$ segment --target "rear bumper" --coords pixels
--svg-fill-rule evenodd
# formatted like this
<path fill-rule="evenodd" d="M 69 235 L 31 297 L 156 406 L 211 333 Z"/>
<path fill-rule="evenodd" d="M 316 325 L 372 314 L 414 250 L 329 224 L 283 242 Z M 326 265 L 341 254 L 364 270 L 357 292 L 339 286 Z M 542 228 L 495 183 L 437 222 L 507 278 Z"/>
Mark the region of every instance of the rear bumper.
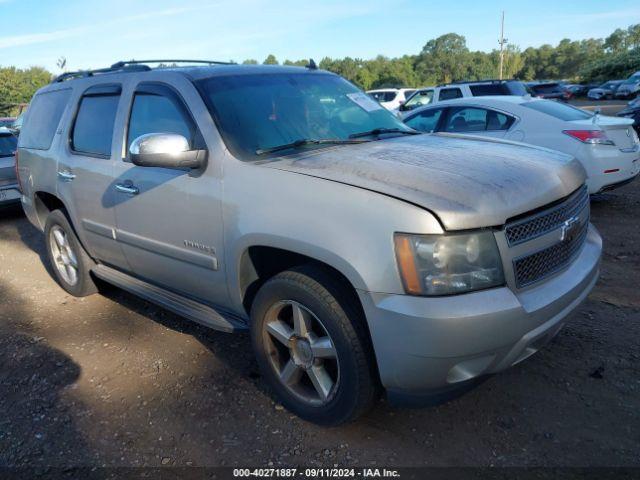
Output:
<path fill-rule="evenodd" d="M 594 147 L 589 154 L 577 156 L 587 171 L 588 176 L 587 183 L 590 194 L 598 193 L 604 190 L 613 188 L 617 185 L 632 180 L 640 173 L 640 150 L 633 152 L 623 152 L 616 148 L 599 148 L 597 151 Z"/>
<path fill-rule="evenodd" d="M 9 205 L 19 203 L 21 199 L 21 195 L 18 184 L 16 183 L 14 184 L 8 184 L 0 186 L 0 206 Z"/>
<path fill-rule="evenodd" d="M 590 225 L 585 244 L 578 256 L 568 268 L 540 284 L 515 292 L 506 287 L 448 297 L 421 297 L 359 292 L 369 324 L 382 383 L 388 391 L 390 399 L 397 403 L 432 404 L 434 398 L 459 394 L 488 375 L 498 372 L 518 363 L 533 354 L 553 338 L 563 326 L 565 319 L 587 296 L 597 281 L 602 244 L 601 239 L 594 227 Z"/>

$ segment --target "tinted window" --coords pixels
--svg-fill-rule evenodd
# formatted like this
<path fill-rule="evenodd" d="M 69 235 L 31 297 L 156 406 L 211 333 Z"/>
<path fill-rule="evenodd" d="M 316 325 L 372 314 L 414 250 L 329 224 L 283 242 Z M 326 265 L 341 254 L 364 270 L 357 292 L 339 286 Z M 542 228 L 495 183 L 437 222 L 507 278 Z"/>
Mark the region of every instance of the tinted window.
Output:
<path fill-rule="evenodd" d="M 379 128 L 391 128 L 408 129 L 401 121 L 363 92 L 341 77 L 318 72 L 313 74 L 305 73 L 281 73 L 261 75 L 233 75 L 217 76 L 197 82 L 226 143 L 236 156 L 248 160 L 256 159 L 257 151 L 287 144 L 303 139 L 322 139 L 345 140 L 351 135 Z M 280 155 L 295 153 L 300 150 L 293 148 L 273 154 Z M 323 146 L 312 146 L 304 148 L 323 148 Z"/>
<path fill-rule="evenodd" d="M 591 114 L 566 104 L 552 101 L 541 100 L 537 101 L 532 101 L 520 104 L 523 106 L 542 113 L 550 115 L 558 119 L 566 121 L 583 120 L 592 118 L 592 114 Z"/>
<path fill-rule="evenodd" d="M 484 109 L 467 107 L 461 107 L 459 108 L 451 109 L 444 130 L 448 132 L 467 132 L 482 131 L 486 130 L 486 127 L 488 111 Z"/>
<path fill-rule="evenodd" d="M 504 83 L 493 83 L 489 84 L 470 85 L 470 88 L 472 95 L 477 96 L 503 95 L 509 95 L 510 91 Z"/>
<path fill-rule="evenodd" d="M 72 150 L 83 153 L 110 156 L 114 125 L 120 95 L 97 95 L 95 96 L 84 96 L 81 100 L 74 126 L 72 136 Z"/>
<path fill-rule="evenodd" d="M 463 96 L 461 90 L 458 88 L 448 88 L 440 90 L 439 97 L 439 101 L 449 100 L 450 99 L 460 98 Z"/>
<path fill-rule="evenodd" d="M 433 132 L 436 128 L 439 120 L 442 114 L 443 109 L 431 109 L 420 113 L 406 120 L 405 123 L 411 127 L 419 131 L 426 132 Z"/>
<path fill-rule="evenodd" d="M 458 107 L 460 108 L 451 109 L 444 130 L 450 132 L 467 132 L 490 131 L 497 131 L 509 129 L 515 120 L 513 117 L 496 111 L 479 108 L 467 107 Z"/>
<path fill-rule="evenodd" d="M 138 136 L 151 133 L 174 133 L 184 136 L 189 142 L 190 146 L 194 149 L 194 141 L 196 129 L 193 121 L 179 98 L 171 90 L 167 89 L 167 95 L 144 93 L 135 93 L 129 126 L 127 149 Z"/>
<path fill-rule="evenodd" d="M 4 135 L 0 134 L 0 157 L 11 156 L 14 154 L 17 147 L 17 138 L 12 135 Z"/>
<path fill-rule="evenodd" d="M 432 102 L 434 91 L 432 90 L 427 90 L 425 91 L 419 91 L 406 102 L 404 106 L 406 110 L 410 110 L 422 106 L 427 105 Z"/>
<path fill-rule="evenodd" d="M 20 146 L 25 148 L 42 149 L 46 150 L 50 147 L 55 133 L 69 98 L 71 89 L 65 89 L 50 92 L 46 92 L 38 94 L 34 97 L 30 105 L 27 120 L 21 131 L 19 142 Z"/>

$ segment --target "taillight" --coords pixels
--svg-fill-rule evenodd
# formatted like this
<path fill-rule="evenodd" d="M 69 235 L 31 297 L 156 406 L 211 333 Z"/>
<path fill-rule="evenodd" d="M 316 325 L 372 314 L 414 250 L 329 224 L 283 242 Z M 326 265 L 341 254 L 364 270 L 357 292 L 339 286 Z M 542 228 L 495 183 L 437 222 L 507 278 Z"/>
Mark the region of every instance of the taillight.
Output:
<path fill-rule="evenodd" d="M 16 148 L 15 155 L 15 165 L 14 165 L 17 182 L 19 191 L 22 192 L 22 190 L 20 178 L 18 165 L 19 157 L 18 151 Z"/>
<path fill-rule="evenodd" d="M 599 130 L 563 130 L 563 133 L 568 135 L 584 143 L 592 144 L 605 145 L 615 145 L 613 141 L 609 139 L 603 131 Z"/>

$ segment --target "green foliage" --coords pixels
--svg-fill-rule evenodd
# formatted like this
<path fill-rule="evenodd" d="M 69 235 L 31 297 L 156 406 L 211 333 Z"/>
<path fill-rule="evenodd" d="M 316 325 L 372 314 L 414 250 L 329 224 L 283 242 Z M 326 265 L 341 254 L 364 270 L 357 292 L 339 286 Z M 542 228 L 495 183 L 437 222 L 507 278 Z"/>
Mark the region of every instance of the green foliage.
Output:
<path fill-rule="evenodd" d="M 449 33 L 428 41 L 417 55 L 406 55 L 396 58 L 381 56 L 368 60 L 348 57 L 337 59 L 326 57 L 320 61 L 319 67 L 339 74 L 364 89 L 387 87 L 407 87 L 428 86 L 459 80 L 475 80 L 499 77 L 499 51 L 486 52 L 469 50 L 464 36 L 453 33 Z M 543 79 L 569 79 L 586 81 L 625 78 L 640 69 L 640 23 L 624 29 L 617 29 L 604 39 L 589 39 L 577 41 L 562 39 L 557 46 L 546 44 L 536 48 L 530 47 L 522 51 L 515 45 L 508 45 L 504 53 L 503 77 L 526 80 Z M 52 75 L 43 68 L 18 69 L 14 67 L 0 68 L 0 115 L 9 115 L 17 113 L 18 105 L 28 103 L 37 89 L 50 82 Z M 309 63 L 307 59 L 285 60 L 283 65 L 305 66 Z M 279 65 L 275 56 L 270 53 L 262 64 Z M 246 59 L 243 64 L 259 64 L 256 59 Z"/>
<path fill-rule="evenodd" d="M 262 64 L 267 65 L 275 65 L 279 64 L 279 63 L 276 58 L 273 54 L 269 54 Z"/>
<path fill-rule="evenodd" d="M 623 51 L 603 58 L 596 62 L 586 65 L 581 72 L 581 76 L 586 79 L 591 80 L 603 81 L 611 79 L 623 79 L 640 70 L 640 46 L 631 50 Z"/>
<path fill-rule="evenodd" d="M 14 67 L 8 67 L 6 68 L 0 68 L 0 116 L 15 115 L 18 111 L 20 104 L 28 103 L 33 95 L 37 90 L 51 81 L 52 75 L 44 69 L 39 67 L 32 67 L 28 69 L 18 69 Z"/>

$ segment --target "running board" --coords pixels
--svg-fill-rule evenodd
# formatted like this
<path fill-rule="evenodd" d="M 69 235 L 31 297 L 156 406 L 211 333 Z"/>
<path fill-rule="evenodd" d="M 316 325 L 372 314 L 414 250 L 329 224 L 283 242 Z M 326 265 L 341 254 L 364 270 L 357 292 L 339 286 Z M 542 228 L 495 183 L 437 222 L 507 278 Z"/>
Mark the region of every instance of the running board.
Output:
<path fill-rule="evenodd" d="M 151 284 L 109 267 L 102 265 L 96 265 L 92 270 L 96 277 L 131 293 L 188 319 L 213 329 L 230 333 L 242 330 L 246 330 L 246 326 L 239 320 L 225 318 L 213 308 L 175 293 Z"/>

